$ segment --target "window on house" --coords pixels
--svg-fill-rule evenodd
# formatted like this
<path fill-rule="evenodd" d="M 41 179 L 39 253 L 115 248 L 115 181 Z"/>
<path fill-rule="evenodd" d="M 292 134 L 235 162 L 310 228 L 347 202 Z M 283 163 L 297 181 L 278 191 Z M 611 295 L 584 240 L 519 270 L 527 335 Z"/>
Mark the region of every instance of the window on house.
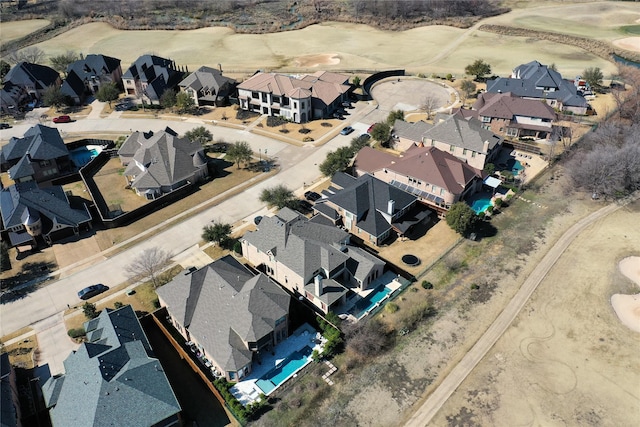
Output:
<path fill-rule="evenodd" d="M 463 149 L 463 150 L 462 154 L 466 156 L 467 152 L 467 149 Z"/>
<path fill-rule="evenodd" d="M 297 108 L 297 102 L 294 101 L 293 103 L 293 107 L 296 108 Z"/>
<path fill-rule="evenodd" d="M 305 107 L 305 102 L 302 102 L 301 104 L 301 108 L 304 109 Z"/>
<path fill-rule="evenodd" d="M 455 147 L 454 145 L 450 145 L 450 152 L 454 152 L 455 151 Z"/>
<path fill-rule="evenodd" d="M 474 151 L 472 151 L 471 156 L 473 158 L 477 157 L 476 156 L 476 152 Z"/>
<path fill-rule="evenodd" d="M 260 98 L 260 96 L 258 92 L 252 92 L 251 94 L 251 98 L 258 99 Z"/>
<path fill-rule="evenodd" d="M 484 123 L 489 123 L 491 120 L 491 118 L 486 116 L 481 116 L 481 121 Z"/>

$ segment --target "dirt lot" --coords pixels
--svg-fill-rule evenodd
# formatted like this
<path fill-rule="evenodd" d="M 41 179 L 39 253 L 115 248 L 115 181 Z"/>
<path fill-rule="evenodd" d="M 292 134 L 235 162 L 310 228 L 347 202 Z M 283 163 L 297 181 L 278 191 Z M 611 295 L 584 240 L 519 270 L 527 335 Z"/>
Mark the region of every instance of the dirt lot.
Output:
<path fill-rule="evenodd" d="M 627 256 L 640 254 L 640 228 L 628 226 L 636 222 L 640 213 L 640 203 L 636 202 L 633 206 L 615 213 L 591 227 L 576 239 L 539 287 L 512 326 L 445 405 L 434 421 L 434 425 L 532 425 L 631 426 L 640 424 L 638 384 L 640 384 L 640 335 L 621 324 L 610 305 L 610 295 L 617 293 L 635 293 L 637 288 L 618 270 L 618 262 Z"/>

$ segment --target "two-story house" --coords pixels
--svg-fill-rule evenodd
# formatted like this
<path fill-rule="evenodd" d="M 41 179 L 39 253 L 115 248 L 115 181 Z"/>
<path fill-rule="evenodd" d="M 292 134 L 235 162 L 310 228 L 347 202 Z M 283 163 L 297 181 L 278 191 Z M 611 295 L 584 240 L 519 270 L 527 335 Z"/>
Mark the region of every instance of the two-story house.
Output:
<path fill-rule="evenodd" d="M 139 57 L 127 70 L 122 76 L 123 86 L 126 94 L 135 96 L 146 102 L 153 103 L 159 101 L 163 93 L 167 90 L 175 89 L 184 77 L 184 72 L 179 69 L 173 60 L 147 54 Z"/>
<path fill-rule="evenodd" d="M 430 146 L 424 147 L 412 145 L 402 156 L 398 156 L 368 147 L 364 147 L 357 153 L 354 163 L 354 169 L 359 176 L 370 174 L 376 178 L 413 195 L 420 201 L 433 209 L 441 215 L 445 214 L 451 205 L 478 191 L 482 188 L 483 177 L 482 172 L 449 153 Z"/>
<path fill-rule="evenodd" d="M 464 161 L 473 167 L 482 170 L 487 163 L 491 163 L 499 154 L 504 138 L 487 129 L 481 121 L 471 117 L 466 118 L 459 114 L 452 115 L 437 115 L 435 124 L 431 126 L 423 122 L 418 122 L 411 124 L 396 120 L 393 127 L 393 134 L 396 140 L 396 147 L 401 151 L 405 151 L 413 145 L 432 146 L 447 152 Z"/>
<path fill-rule="evenodd" d="M 68 65 L 66 72 L 67 76 L 61 87 L 61 91 L 72 98 L 76 104 L 81 104 L 84 100 L 87 94 L 95 94 L 104 83 L 115 83 L 118 87 L 122 86 L 122 71 L 120 59 L 115 58 L 99 54 L 90 54 L 85 57 L 81 56 L 82 58 Z"/>
<path fill-rule="evenodd" d="M 69 152 L 57 129 L 38 124 L 28 129 L 22 138 L 12 137 L 6 145 L 0 149 L 0 162 L 3 171 L 8 171 L 10 178 L 17 183 L 31 181 L 42 183 L 72 173 L 75 169 L 70 157 Z"/>
<path fill-rule="evenodd" d="M 554 125 L 557 115 L 554 109 L 546 103 L 534 99 L 520 98 L 511 93 L 492 93 L 486 92 L 481 94 L 473 105 L 474 116 L 483 123 L 485 127 L 495 133 L 508 136 L 513 138 L 530 137 L 537 139 L 550 139 L 554 133 Z"/>
<path fill-rule="evenodd" d="M 267 73 L 259 72 L 237 86 L 239 103 L 241 109 L 274 116 L 281 116 L 297 123 L 304 123 L 314 119 L 331 117 L 335 110 L 341 108 L 342 102 L 347 101 L 351 87 L 348 82 L 350 76 L 342 74 L 323 71 L 319 71 L 311 75 L 295 76 L 276 73 Z"/>
<path fill-rule="evenodd" d="M 236 87 L 236 80 L 223 76 L 220 70 L 204 66 L 202 66 L 179 83 L 180 89 L 191 97 L 197 106 L 209 105 L 222 106 L 228 105 L 229 101 L 229 97 L 235 95 Z"/>
<path fill-rule="evenodd" d="M 43 394 L 53 427 L 72 426 L 76 427 L 105 426 L 176 427 L 182 425 L 180 405 L 159 360 L 154 357 L 153 350 L 132 307 L 128 305 L 114 310 L 105 307 L 98 317 L 85 323 L 84 328 L 87 333 L 87 340 L 64 360 L 64 374 L 51 376 L 42 387 Z"/>
<path fill-rule="evenodd" d="M 369 244 L 377 246 L 382 244 L 394 234 L 404 236 L 412 227 L 429 217 L 430 211 L 417 203 L 418 197 L 369 174 L 363 174 L 357 178 L 339 171 L 332 178 L 332 186 L 323 192 L 326 197 L 315 204 L 314 210 L 337 224 L 341 225 L 354 236 Z"/>
<path fill-rule="evenodd" d="M 487 87 L 486 92 L 493 93 L 505 93 L 510 92 L 518 97 L 543 101 L 555 109 L 561 111 L 569 111 L 575 114 L 587 114 L 588 103 L 573 83 L 563 78 L 560 73 L 536 61 L 531 61 L 530 63 L 522 64 L 515 68 L 509 78 L 500 77 L 487 81 Z"/>
<path fill-rule="evenodd" d="M 345 303 L 348 288 L 367 289 L 372 282 L 383 274 L 384 262 L 376 257 L 359 248 L 348 245 L 350 237 L 349 233 L 331 225 L 314 222 L 288 208 L 283 208 L 275 216 L 263 218 L 256 231 L 246 233 L 241 240 L 244 257 L 259 270 L 264 272 L 295 296 L 304 298 L 322 312 L 326 313 Z"/>
<path fill-rule="evenodd" d="M 134 132 L 125 140 L 118 152 L 122 164 L 127 167 L 124 172 L 127 183 L 140 195 L 152 200 L 185 185 L 192 185 L 209 177 L 207 159 L 201 143 L 184 138 L 179 138 L 176 132 L 167 127 L 165 130 L 155 133 L 151 131 L 147 132 Z"/>
<path fill-rule="evenodd" d="M 0 91 L 0 104 L 2 113 L 11 114 L 15 112 L 21 105 L 34 100 L 41 100 L 44 93 L 50 86 L 60 87 L 62 81 L 58 72 L 47 66 L 24 62 L 19 62 L 7 73 L 3 80 L 3 87 Z"/>
<path fill-rule="evenodd" d="M 196 348 L 200 357 L 216 376 L 224 376 L 228 381 L 239 381 L 252 372 L 252 364 L 257 361 L 261 353 L 268 352 L 288 337 L 290 296 L 263 273 L 255 275 L 231 256 L 228 255 L 190 274 L 179 274 L 170 282 L 157 290 L 161 306 L 167 308 L 171 321 L 180 334 Z"/>

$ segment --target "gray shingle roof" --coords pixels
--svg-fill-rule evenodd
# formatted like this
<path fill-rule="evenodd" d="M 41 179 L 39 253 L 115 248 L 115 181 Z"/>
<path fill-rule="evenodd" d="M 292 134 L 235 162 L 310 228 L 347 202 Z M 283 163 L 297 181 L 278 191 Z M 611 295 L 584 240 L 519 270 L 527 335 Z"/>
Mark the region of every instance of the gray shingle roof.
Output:
<path fill-rule="evenodd" d="M 347 268 L 354 277 L 361 281 L 377 266 L 382 266 L 386 265 L 383 261 L 360 248 L 352 246 L 347 246 L 347 254 L 350 258 L 347 264 Z"/>
<path fill-rule="evenodd" d="M 413 123 L 407 122 L 403 120 L 396 119 L 393 126 L 393 134 L 400 138 L 405 138 L 414 141 L 418 142 L 422 141 L 422 137 L 425 132 L 434 126 L 430 124 L 422 121 L 420 121 Z"/>
<path fill-rule="evenodd" d="M 1 152 L 1 157 L 2 163 L 14 161 L 23 157 L 27 152 L 35 160 L 51 160 L 61 157 L 68 156 L 69 152 L 57 129 L 38 124 L 27 130 L 22 138 L 12 137 L 7 145 L 3 146 Z"/>
<path fill-rule="evenodd" d="M 158 294 L 167 305 L 170 312 L 206 350 L 225 371 L 236 371 L 251 362 L 252 355 L 243 342 L 255 342 L 272 333 L 276 321 L 289 313 L 290 296 L 278 286 L 262 274 L 254 276 L 250 271 L 231 256 L 226 256 L 189 275 L 180 274 L 169 283 L 157 290 Z"/>
<path fill-rule="evenodd" d="M 16 181 L 22 178 L 33 176 L 36 173 L 32 166 L 32 162 L 30 160 L 27 156 L 23 156 L 17 163 L 8 170 L 9 175 L 12 180 Z"/>
<path fill-rule="evenodd" d="M 92 327 L 106 332 L 105 344 L 85 343 L 64 361 L 65 375 L 50 378 L 43 386 L 44 397 L 54 426 L 93 426 L 104 427 L 118 425 L 152 426 L 179 413 L 181 409 L 159 361 L 152 357 L 148 342 L 131 306 L 126 306 L 116 310 L 104 310 Z M 133 333 L 138 339 L 132 338 Z"/>
<path fill-rule="evenodd" d="M 196 91 L 209 92 L 215 93 L 218 96 L 224 96 L 228 95 L 228 91 L 237 83 L 233 79 L 223 76 L 219 70 L 210 67 L 202 66 L 179 83 L 179 86 L 185 88 L 190 88 Z"/>
<path fill-rule="evenodd" d="M 561 74 L 536 61 L 518 66 L 514 70 L 511 78 L 505 78 L 499 77 L 495 79 L 487 81 L 487 92 L 496 93 L 502 93 L 511 92 L 520 97 L 546 99 L 556 99 L 561 101 L 565 106 L 580 107 L 586 107 L 588 103 L 585 98 L 577 93 L 577 89 L 574 84 L 567 80 L 562 78 Z M 542 88 L 554 88 L 553 92 Z"/>
<path fill-rule="evenodd" d="M 67 73 L 72 71 L 82 80 L 87 80 L 94 76 L 99 77 L 106 75 L 109 75 L 119 67 L 121 62 L 119 59 L 99 54 L 90 54 L 85 57 L 70 64 L 67 68 Z"/>
<path fill-rule="evenodd" d="M 85 210 L 71 208 L 61 186 L 55 186 L 39 189 L 33 180 L 28 182 L 12 185 L 0 191 L 0 204 L 3 223 L 6 228 L 23 224 L 25 213 L 28 210 L 39 213 L 42 217 L 46 217 L 50 223 L 56 223 L 76 227 L 91 220 L 90 214 Z M 43 234 L 50 232 L 43 225 Z"/>
<path fill-rule="evenodd" d="M 74 70 L 71 70 L 68 74 L 61 87 L 62 93 L 71 97 L 72 98 L 77 98 L 83 100 L 86 88 L 82 80 Z"/>
<path fill-rule="evenodd" d="M 60 76 L 58 72 L 47 66 L 25 62 L 20 62 L 10 69 L 4 79 L 4 82 L 10 82 L 14 85 L 19 86 L 32 85 L 38 90 L 43 90 L 56 83 Z"/>
<path fill-rule="evenodd" d="M 389 201 L 394 200 L 394 215 L 416 202 L 416 197 L 398 188 L 384 182 L 370 175 L 366 174 L 356 179 L 349 185 L 328 198 L 328 202 L 332 203 L 351 213 L 356 216 L 356 226 L 374 236 L 379 236 L 391 228 L 388 211 Z"/>
<path fill-rule="evenodd" d="M 511 120 L 518 116 L 538 118 L 550 120 L 556 119 L 556 112 L 546 103 L 535 100 L 516 97 L 513 93 L 501 93 L 503 94 L 485 92 L 480 95 L 472 107 L 478 111 L 478 115 L 494 118 L 498 118 Z"/>
<path fill-rule="evenodd" d="M 117 153 L 122 156 L 128 157 L 132 155 L 135 161 L 130 162 L 124 173 L 129 176 L 136 176 L 131 187 L 143 189 L 174 185 L 192 176 L 203 163 L 200 155 L 203 149 L 201 144 L 196 141 L 192 141 L 187 138 L 178 138 L 174 131 L 169 128 L 156 133 L 135 132 L 127 138 Z M 147 170 L 141 170 L 135 162 L 145 166 Z"/>
<path fill-rule="evenodd" d="M 486 153 L 484 146 L 485 141 L 487 141 L 489 150 L 493 149 L 496 145 L 501 144 L 503 138 L 482 127 L 482 122 L 474 118 L 470 118 L 466 119 L 457 115 L 450 115 L 432 127 L 423 134 L 423 139 L 432 139 L 439 142 L 452 145 L 480 153 Z"/>

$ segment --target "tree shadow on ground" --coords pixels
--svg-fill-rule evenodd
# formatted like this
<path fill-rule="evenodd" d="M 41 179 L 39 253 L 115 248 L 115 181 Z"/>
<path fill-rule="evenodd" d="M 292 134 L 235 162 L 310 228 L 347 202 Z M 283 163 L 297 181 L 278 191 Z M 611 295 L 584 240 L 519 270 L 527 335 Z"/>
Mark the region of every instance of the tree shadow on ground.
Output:
<path fill-rule="evenodd" d="M 498 231 L 496 227 L 487 220 L 478 221 L 478 222 L 475 226 L 472 232 L 476 234 L 476 240 L 482 240 L 482 239 L 496 236 Z"/>
<path fill-rule="evenodd" d="M 29 262 L 24 264 L 20 272 L 14 276 L 3 280 L 1 285 L 0 304 L 3 304 L 25 298 L 27 295 L 36 290 L 49 280 L 48 273 L 56 267 L 56 263 L 45 261 L 40 262 Z"/>

